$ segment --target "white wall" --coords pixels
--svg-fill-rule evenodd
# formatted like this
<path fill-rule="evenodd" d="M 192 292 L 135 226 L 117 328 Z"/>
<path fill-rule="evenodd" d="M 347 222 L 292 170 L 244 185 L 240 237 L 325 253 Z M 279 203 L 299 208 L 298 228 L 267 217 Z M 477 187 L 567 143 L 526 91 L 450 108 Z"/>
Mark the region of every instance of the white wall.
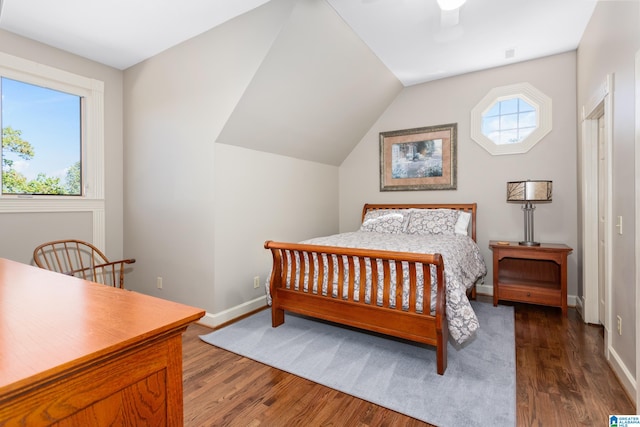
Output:
<path fill-rule="evenodd" d="M 261 286 L 265 284 L 272 262 L 271 254 L 264 247 L 265 240 L 284 241 L 298 241 L 314 237 L 336 233 L 338 229 L 338 167 L 222 144 L 215 144 L 214 163 L 215 176 L 213 261 L 215 266 L 213 303 L 212 312 L 217 313 L 256 298 L 265 297 L 264 286 L 257 290 L 253 289 L 253 278 L 259 275 Z"/>
<path fill-rule="evenodd" d="M 15 56 L 70 72 L 78 75 L 103 81 L 104 85 L 105 206 L 106 248 L 106 255 L 115 259 L 123 257 L 123 185 L 122 88 L 123 72 L 5 31 L 0 30 L 0 51 Z M 67 238 L 76 238 L 91 241 L 93 224 L 90 213 L 37 213 L 24 214 L 12 213 L 0 214 L 0 229 L 2 233 L 0 240 L 0 257 L 6 258 L 25 263 L 32 263 L 32 251 L 38 244 L 51 240 Z"/>
<path fill-rule="evenodd" d="M 585 105 L 598 90 L 608 74 L 613 74 L 613 167 L 611 176 L 613 180 L 613 218 L 623 217 L 623 235 L 618 234 L 613 221 L 612 274 L 612 294 L 611 307 L 613 320 L 618 314 L 623 320 L 623 336 L 613 333 L 610 349 L 612 365 L 631 394 L 636 395 L 630 391 L 631 383 L 637 377 L 636 366 L 636 341 L 638 337 L 635 325 L 638 308 L 635 304 L 635 252 L 635 219 L 638 214 L 635 209 L 633 196 L 634 192 L 635 154 L 635 98 L 635 55 L 640 47 L 640 14 L 638 2 L 615 1 L 611 2 L 599 2 L 579 46 L 577 58 L 577 104 L 579 109 Z"/>
<path fill-rule="evenodd" d="M 543 242 L 564 243 L 576 249 L 577 235 L 575 68 L 575 51 L 536 60 L 450 78 L 405 88 L 340 167 L 340 231 L 350 231 L 358 227 L 362 205 L 367 202 L 411 202 L 432 203 L 443 202 L 478 202 L 477 240 L 489 269 L 485 284 L 492 285 L 491 252 L 488 246 L 489 240 L 523 240 L 523 214 L 519 205 L 506 203 L 506 181 L 533 179 L 553 180 L 553 203 L 538 205 L 535 214 L 535 240 Z M 458 190 L 379 192 L 379 132 L 443 124 L 458 123 Z M 491 88 L 527 81 L 552 99 L 553 130 L 526 154 L 492 156 L 470 138 L 470 112 Z M 568 294 L 576 296 L 576 254 L 570 254 L 568 260 Z"/>
<path fill-rule="evenodd" d="M 292 8 L 291 1 L 273 1 L 158 55 L 125 71 L 125 181 L 125 243 L 128 253 L 139 261 L 127 279 L 128 286 L 138 291 L 204 308 L 209 314 L 207 323 L 217 324 L 258 304 L 264 304 L 264 289 L 253 289 L 253 276 L 260 275 L 263 284 L 269 267 L 269 255 L 262 245 L 266 239 L 304 239 L 311 232 L 336 232 L 338 227 L 337 210 L 337 168 L 314 163 L 216 143 L 217 138 L 270 48 Z M 163 290 L 156 289 L 156 277 L 163 277 Z"/>

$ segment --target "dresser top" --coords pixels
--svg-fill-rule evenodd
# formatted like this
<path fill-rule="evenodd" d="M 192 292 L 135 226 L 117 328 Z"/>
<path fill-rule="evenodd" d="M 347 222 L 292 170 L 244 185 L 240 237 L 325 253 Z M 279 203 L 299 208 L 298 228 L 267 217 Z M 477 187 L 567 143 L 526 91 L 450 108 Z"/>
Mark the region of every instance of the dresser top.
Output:
<path fill-rule="evenodd" d="M 58 376 L 84 365 L 100 360 L 154 338 L 181 330 L 204 315 L 203 310 L 131 291 L 110 287 L 0 258 L 0 396 L 46 379 Z"/>

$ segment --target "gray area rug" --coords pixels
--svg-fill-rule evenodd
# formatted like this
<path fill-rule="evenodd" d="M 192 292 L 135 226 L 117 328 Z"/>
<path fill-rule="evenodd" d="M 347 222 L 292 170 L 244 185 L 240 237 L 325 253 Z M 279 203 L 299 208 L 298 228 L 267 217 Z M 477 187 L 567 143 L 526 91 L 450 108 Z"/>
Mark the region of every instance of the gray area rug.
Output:
<path fill-rule="evenodd" d="M 287 313 L 285 323 L 277 328 L 271 328 L 271 310 L 265 310 L 219 330 L 200 337 L 205 342 L 415 418 L 440 426 L 515 426 L 516 395 L 514 317 L 513 308 L 472 301 L 481 325 L 475 337 L 460 347 L 448 342 L 448 367 L 443 376 L 437 375 L 435 348 L 340 326 Z"/>

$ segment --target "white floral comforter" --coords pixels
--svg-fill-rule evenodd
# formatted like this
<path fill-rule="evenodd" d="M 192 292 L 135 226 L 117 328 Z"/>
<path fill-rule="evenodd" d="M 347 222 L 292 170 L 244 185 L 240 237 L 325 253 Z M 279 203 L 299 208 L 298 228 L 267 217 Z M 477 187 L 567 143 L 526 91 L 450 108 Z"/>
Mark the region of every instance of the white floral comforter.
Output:
<path fill-rule="evenodd" d="M 422 235 L 381 233 L 356 231 L 311 239 L 300 243 L 320 245 L 420 253 L 440 253 L 444 260 L 447 298 L 446 309 L 450 335 L 458 343 L 462 343 L 472 336 L 479 326 L 478 320 L 467 298 L 466 291 L 487 273 L 486 265 L 475 242 L 469 236 L 454 234 Z M 432 269 L 431 311 L 434 312 L 436 284 L 435 269 Z M 370 266 L 367 266 L 367 286 L 365 300 L 370 300 Z M 417 306 L 422 307 L 422 289 L 420 286 L 417 298 Z M 408 289 L 403 289 L 403 305 L 408 304 Z M 328 285 L 325 283 L 321 292 L 326 295 Z M 335 297 L 337 293 L 336 286 L 332 286 L 331 292 Z M 356 283 L 359 283 L 359 268 L 356 268 Z M 421 269 L 418 269 L 418 280 L 422 279 Z M 395 284 L 392 284 L 391 295 L 395 294 Z M 381 292 L 379 292 L 377 304 L 381 304 Z M 294 287 L 301 286 L 295 282 Z M 393 271 L 391 277 L 396 277 Z M 307 287 L 306 281 L 302 286 Z M 409 274 L 405 268 L 405 274 Z"/>

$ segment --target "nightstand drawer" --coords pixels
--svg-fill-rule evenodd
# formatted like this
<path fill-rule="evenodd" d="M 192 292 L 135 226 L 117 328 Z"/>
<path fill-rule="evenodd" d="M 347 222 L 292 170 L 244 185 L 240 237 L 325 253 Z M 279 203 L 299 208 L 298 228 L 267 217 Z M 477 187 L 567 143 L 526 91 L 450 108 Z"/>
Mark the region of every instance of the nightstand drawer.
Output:
<path fill-rule="evenodd" d="M 529 287 L 524 288 L 518 285 L 512 285 L 501 283 L 498 289 L 498 299 L 505 300 L 537 304 L 555 306 L 562 306 L 562 294 L 560 290 Z"/>

